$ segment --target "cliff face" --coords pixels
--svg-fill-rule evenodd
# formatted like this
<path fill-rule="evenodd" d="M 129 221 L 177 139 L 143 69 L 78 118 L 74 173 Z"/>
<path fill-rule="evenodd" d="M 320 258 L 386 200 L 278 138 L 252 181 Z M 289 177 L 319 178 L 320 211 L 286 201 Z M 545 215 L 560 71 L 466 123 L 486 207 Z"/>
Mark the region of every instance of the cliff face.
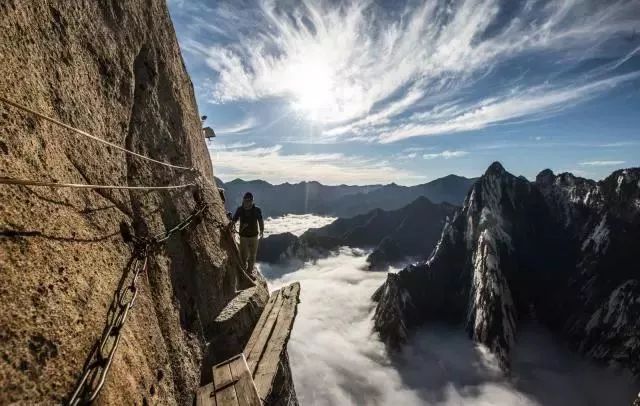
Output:
<path fill-rule="evenodd" d="M 599 361 L 618 364 L 639 375 L 640 355 L 640 295 L 636 252 L 640 247 L 640 170 L 636 168 L 615 172 L 603 181 L 596 182 L 567 174 L 555 175 L 550 171 L 543 171 L 533 183 L 510 174 L 495 162 L 471 189 L 463 207 L 444 228 L 439 242 L 431 258 L 425 263 L 408 267 L 395 275 L 391 275 L 373 297 L 378 303 L 374 318 L 376 330 L 391 347 L 401 345 L 410 330 L 429 320 L 443 320 L 464 325 L 471 338 L 486 345 L 508 370 L 511 350 L 516 340 L 519 323 L 535 318 L 566 339 L 579 351 Z"/>
<path fill-rule="evenodd" d="M 37 187 L 0 185 L 0 376 L 0 402 L 60 403 L 71 392 L 94 343 L 104 328 L 107 309 L 133 249 L 121 236 L 121 225 L 129 225 L 137 237 L 163 232 L 190 215 L 200 200 L 209 204 L 203 218 L 183 232 L 174 236 L 151 257 L 148 273 L 140 277 L 138 297 L 122 333 L 122 339 L 98 402 L 106 404 L 189 404 L 203 371 L 225 354 L 241 352 L 244 343 L 223 338 L 216 318 L 238 289 L 247 288 L 229 241 L 222 237 L 218 224 L 225 221 L 225 210 L 218 194 L 209 184 L 213 179 L 211 162 L 201 135 L 201 126 L 190 79 L 187 74 L 164 1 L 147 0 L 84 2 L 52 1 L 42 2 L 7 0 L 0 3 L 0 94 L 73 126 L 149 157 L 197 169 L 198 174 L 162 167 L 99 144 L 0 103 L 0 169 L 2 176 L 58 182 L 137 185 L 166 185 L 196 182 L 198 187 L 166 191 L 53 189 Z M 259 283 L 255 293 L 228 326 L 238 336 L 247 338 L 266 300 L 266 284 Z M 202 363 L 205 344 L 225 342 L 224 350 L 209 346 L 207 361 Z"/>

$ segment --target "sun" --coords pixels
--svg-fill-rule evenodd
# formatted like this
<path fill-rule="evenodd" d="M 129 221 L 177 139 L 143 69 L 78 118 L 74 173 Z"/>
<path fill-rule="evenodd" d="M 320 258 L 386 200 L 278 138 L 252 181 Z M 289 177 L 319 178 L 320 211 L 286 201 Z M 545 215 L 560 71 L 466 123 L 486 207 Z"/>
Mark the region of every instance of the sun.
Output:
<path fill-rule="evenodd" d="M 337 107 L 339 102 L 335 96 L 335 75 L 332 69 L 326 62 L 315 60 L 301 62 L 291 65 L 286 78 L 289 90 L 293 98 L 292 104 L 294 108 L 307 118 L 313 121 L 321 121 L 330 120 L 331 115 Z"/>

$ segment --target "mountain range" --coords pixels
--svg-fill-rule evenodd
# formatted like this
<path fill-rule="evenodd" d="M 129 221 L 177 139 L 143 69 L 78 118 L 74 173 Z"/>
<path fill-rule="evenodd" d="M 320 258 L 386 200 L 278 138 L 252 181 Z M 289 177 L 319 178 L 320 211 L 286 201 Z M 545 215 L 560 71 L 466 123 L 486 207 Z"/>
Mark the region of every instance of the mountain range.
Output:
<path fill-rule="evenodd" d="M 477 180 L 454 175 L 449 175 L 427 183 L 413 186 L 403 186 L 393 183 L 385 185 L 351 186 L 346 185 L 328 186 L 315 181 L 274 185 L 262 180 L 245 181 L 238 179 L 225 183 L 216 177 L 217 186 L 225 190 L 228 210 L 232 210 L 240 205 L 245 192 L 253 192 L 256 203 L 266 217 L 275 217 L 287 214 L 309 214 L 328 215 L 345 218 L 367 213 L 374 209 L 395 210 L 402 208 L 422 195 L 435 203 L 445 202 L 455 205 L 461 205 L 469 188 Z"/>
<path fill-rule="evenodd" d="M 462 326 L 474 341 L 484 344 L 497 357 L 504 370 L 509 370 L 511 352 L 516 342 L 519 327 L 528 321 L 539 322 L 564 339 L 577 351 L 599 361 L 624 367 L 640 376 L 640 270 L 637 254 L 640 250 L 640 168 L 618 170 L 602 181 L 587 180 L 568 173 L 556 175 L 549 170 L 542 171 L 533 182 L 510 174 L 498 163 L 493 163 L 469 191 L 463 205 L 445 225 L 435 249 L 427 261 L 411 265 L 395 274 L 389 273 L 385 282 L 372 297 L 377 303 L 374 318 L 374 328 L 390 348 L 400 348 L 413 331 L 431 321 L 443 321 Z"/>
<path fill-rule="evenodd" d="M 404 261 L 408 258 L 423 259 L 433 248 L 438 240 L 442 229 L 448 217 L 452 215 L 456 207 L 448 203 L 432 203 L 428 198 L 421 196 L 403 208 L 391 210 L 374 209 L 365 214 L 349 218 L 340 218 L 327 226 L 308 230 L 299 237 L 289 233 L 271 235 L 262 241 L 258 254 L 258 261 L 273 263 L 289 259 L 305 260 L 327 255 L 330 251 L 342 246 L 374 249 L 367 259 L 372 269 L 383 269 L 390 265 Z"/>

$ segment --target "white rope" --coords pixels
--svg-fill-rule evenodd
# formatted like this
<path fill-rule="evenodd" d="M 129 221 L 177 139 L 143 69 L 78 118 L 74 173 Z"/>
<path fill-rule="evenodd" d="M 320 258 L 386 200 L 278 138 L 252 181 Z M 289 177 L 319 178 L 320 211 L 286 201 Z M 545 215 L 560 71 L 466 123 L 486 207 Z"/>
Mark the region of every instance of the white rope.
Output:
<path fill-rule="evenodd" d="M 4 96 L 0 96 L 0 101 L 4 102 L 16 108 L 30 113 L 34 115 L 71 131 L 107 145 L 139 158 L 172 168 L 186 170 L 194 170 L 192 168 L 176 165 L 161 161 L 136 153 L 118 145 L 73 127 L 48 116 L 47 116 L 6 98 Z"/>
<path fill-rule="evenodd" d="M 177 185 L 161 186 L 139 186 L 117 185 L 105 185 L 83 184 L 49 182 L 47 182 L 28 180 L 5 177 L 0 177 L 0 184 L 17 185 L 24 185 L 46 187 L 71 188 L 96 189 L 127 189 L 144 190 L 167 189 L 176 189 L 194 186 L 197 184 L 193 183 Z"/>

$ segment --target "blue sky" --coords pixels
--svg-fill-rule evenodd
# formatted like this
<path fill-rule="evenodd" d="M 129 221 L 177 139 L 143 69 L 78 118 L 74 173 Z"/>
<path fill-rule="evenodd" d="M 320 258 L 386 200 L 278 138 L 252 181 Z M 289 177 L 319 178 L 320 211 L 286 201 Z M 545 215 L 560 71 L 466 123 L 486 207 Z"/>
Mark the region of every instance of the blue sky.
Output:
<path fill-rule="evenodd" d="M 274 183 L 316 180 L 329 184 L 421 183 L 452 173 L 470 177 L 480 175 L 492 161 L 499 160 L 510 172 L 532 178 L 544 168 L 599 179 L 618 168 L 640 166 L 640 0 L 602 1 L 507 1 L 487 0 L 433 1 L 237 0 L 231 1 L 169 0 L 169 7 L 187 68 L 193 81 L 200 111 L 219 136 L 209 144 L 216 175 L 224 180 L 261 178 Z"/>

